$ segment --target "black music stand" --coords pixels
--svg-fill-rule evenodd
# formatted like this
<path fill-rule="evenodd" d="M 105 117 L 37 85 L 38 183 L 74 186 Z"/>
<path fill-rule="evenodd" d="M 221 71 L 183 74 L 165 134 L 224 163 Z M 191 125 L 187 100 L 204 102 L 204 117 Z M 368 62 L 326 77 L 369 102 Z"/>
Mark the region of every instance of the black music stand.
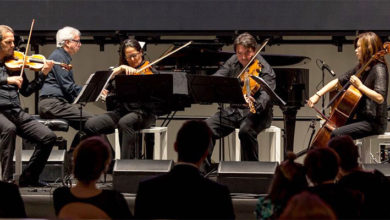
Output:
<path fill-rule="evenodd" d="M 115 78 L 115 92 L 117 97 L 121 102 L 132 103 L 137 103 L 143 106 L 153 109 L 158 109 L 158 106 L 165 106 L 161 103 L 168 103 L 172 100 L 173 86 L 173 76 L 170 74 L 153 74 L 151 75 L 117 75 Z M 136 155 L 138 155 L 138 147 L 136 147 Z"/>
<path fill-rule="evenodd" d="M 115 78 L 115 82 L 116 94 L 119 100 L 130 103 L 138 103 L 143 104 L 148 103 L 148 105 L 151 105 L 159 103 L 169 102 L 171 99 L 173 91 L 173 76 L 169 74 L 155 74 L 151 75 L 117 75 Z"/>
<path fill-rule="evenodd" d="M 87 80 L 81 91 L 72 104 L 79 104 L 80 114 L 80 125 L 79 136 L 82 129 L 82 108 L 89 102 L 94 102 L 98 100 L 100 96 L 101 93 L 109 81 L 111 77 L 112 73 L 112 71 L 98 71 L 94 73 L 90 75 L 90 76 Z M 81 138 L 80 135 L 79 138 Z"/>
<path fill-rule="evenodd" d="M 236 104 L 245 104 L 246 102 L 243 96 L 242 90 L 240 84 L 239 79 L 230 77 L 214 76 L 188 75 L 187 76 L 188 78 L 189 92 L 194 100 L 194 103 L 204 104 L 205 103 L 219 103 L 220 107 L 219 108 L 221 113 L 223 107 L 223 103 Z M 224 161 L 224 145 L 222 137 L 220 143 L 220 153 L 219 157 L 220 161 Z M 222 122 L 222 115 L 220 113 L 220 123 Z"/>

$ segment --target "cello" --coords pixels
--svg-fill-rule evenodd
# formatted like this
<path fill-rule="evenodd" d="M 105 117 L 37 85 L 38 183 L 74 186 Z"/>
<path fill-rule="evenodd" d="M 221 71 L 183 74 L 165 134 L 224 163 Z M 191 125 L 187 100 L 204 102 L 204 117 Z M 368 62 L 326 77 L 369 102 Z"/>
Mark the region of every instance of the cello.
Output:
<path fill-rule="evenodd" d="M 348 119 L 352 117 L 363 95 L 356 87 L 347 82 L 342 89 L 330 102 L 328 106 L 334 102 L 337 99 L 331 113 L 329 118 L 324 115 L 317 109 L 313 105 L 313 109 L 320 114 L 323 119 L 325 119 L 325 122 L 319 130 L 310 146 L 311 147 L 326 147 L 331 137 L 331 132 L 338 127 L 345 125 Z M 372 55 L 370 59 L 358 70 L 355 76 L 361 79 L 367 68 L 374 61 L 382 57 L 390 52 L 390 42 L 385 42 L 383 45 L 383 49 Z"/>

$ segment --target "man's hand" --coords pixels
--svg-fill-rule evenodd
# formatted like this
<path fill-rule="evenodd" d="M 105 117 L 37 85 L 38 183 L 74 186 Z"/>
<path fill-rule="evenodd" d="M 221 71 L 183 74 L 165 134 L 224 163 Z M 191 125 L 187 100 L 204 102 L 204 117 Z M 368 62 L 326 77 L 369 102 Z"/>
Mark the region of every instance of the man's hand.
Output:
<path fill-rule="evenodd" d="M 41 71 L 46 77 L 47 75 L 53 67 L 54 66 L 54 62 L 50 60 L 45 60 L 45 63 Z"/>
<path fill-rule="evenodd" d="M 12 85 L 12 84 L 17 86 L 20 89 L 22 85 L 23 81 L 23 78 L 20 76 L 12 76 L 7 78 L 7 83 L 11 85 Z"/>

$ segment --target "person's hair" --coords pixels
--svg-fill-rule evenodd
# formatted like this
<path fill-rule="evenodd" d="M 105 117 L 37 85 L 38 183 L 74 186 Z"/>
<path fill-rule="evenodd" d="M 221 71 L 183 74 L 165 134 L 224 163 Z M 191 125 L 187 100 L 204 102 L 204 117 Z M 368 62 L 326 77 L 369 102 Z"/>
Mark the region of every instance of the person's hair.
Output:
<path fill-rule="evenodd" d="M 254 50 L 256 50 L 257 44 L 256 39 L 250 34 L 246 32 L 241 34 L 234 40 L 234 50 L 236 51 L 237 46 L 240 45 L 241 45 L 246 48 L 250 48 Z"/>
<path fill-rule="evenodd" d="M 207 150 L 211 142 L 212 133 L 209 127 L 206 122 L 202 121 L 195 120 L 191 120 L 184 123 L 180 129 L 177 134 L 176 140 L 176 144 L 178 155 L 178 160 L 182 162 L 196 163 L 200 160 Z"/>
<path fill-rule="evenodd" d="M 336 215 L 330 206 L 326 203 L 318 196 L 314 194 L 305 191 L 292 197 L 288 202 L 286 207 L 281 215 L 279 219 L 283 220 L 298 219 L 337 219 Z"/>
<path fill-rule="evenodd" d="M 57 47 L 63 47 L 66 41 L 72 40 L 75 36 L 80 36 L 81 34 L 79 30 L 75 28 L 68 26 L 67 26 L 57 31 L 56 38 L 56 43 Z"/>
<path fill-rule="evenodd" d="M 14 34 L 14 32 L 12 28 L 6 25 L 0 25 L 0 41 L 4 40 L 3 39 L 3 34 L 7 32 L 10 32 Z"/>
<path fill-rule="evenodd" d="M 143 52 L 140 44 L 137 40 L 133 39 L 125 39 L 121 44 L 119 50 L 119 65 L 128 65 L 128 63 L 126 59 L 125 50 L 129 47 L 131 47 L 135 49 L 139 52 Z"/>
<path fill-rule="evenodd" d="M 75 178 L 82 182 L 88 183 L 92 181 L 97 180 L 105 169 L 107 164 L 111 159 L 111 152 L 110 147 L 106 141 L 105 142 L 103 138 L 96 136 L 85 139 L 81 142 L 76 148 L 73 154 L 73 164 L 74 166 L 73 171 Z"/>
<path fill-rule="evenodd" d="M 296 156 L 293 152 L 289 152 L 285 161 L 284 161 L 277 167 L 271 184 L 269 190 L 268 198 L 270 198 L 272 202 L 280 205 L 285 206 L 289 198 L 307 188 L 308 184 L 306 178 L 306 174 L 303 165 L 295 162 Z"/>
<path fill-rule="evenodd" d="M 334 180 L 338 172 L 339 164 L 339 160 L 338 156 L 336 152 L 330 148 L 326 147 L 319 147 L 309 151 L 304 161 L 304 166 L 306 170 L 308 178 L 315 184 L 319 184 L 325 181 Z"/>
<path fill-rule="evenodd" d="M 328 147 L 332 148 L 338 155 L 340 159 L 340 166 L 343 170 L 348 171 L 349 171 L 358 167 L 359 165 L 358 161 L 359 155 L 358 148 L 351 137 L 347 135 L 342 135 L 344 136 L 337 136 L 331 139 L 328 144 Z"/>
<path fill-rule="evenodd" d="M 363 61 L 362 59 L 363 64 L 367 63 L 370 58 L 379 51 L 383 49 L 383 44 L 381 38 L 373 32 L 366 32 L 358 35 L 354 42 L 355 49 L 356 47 L 357 49 L 357 44 L 360 39 L 361 41 L 361 50 Z M 380 60 L 378 61 L 384 62 L 384 58 L 382 57 L 378 59 Z"/>

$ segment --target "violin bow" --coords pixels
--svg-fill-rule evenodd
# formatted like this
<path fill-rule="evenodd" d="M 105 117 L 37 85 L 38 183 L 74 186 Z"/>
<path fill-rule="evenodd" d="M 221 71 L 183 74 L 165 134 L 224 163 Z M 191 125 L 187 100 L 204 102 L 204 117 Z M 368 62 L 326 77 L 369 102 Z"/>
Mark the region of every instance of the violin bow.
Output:
<path fill-rule="evenodd" d="M 186 47 L 192 43 L 194 41 L 190 41 L 188 42 L 182 46 L 161 57 L 150 63 L 144 67 L 141 67 L 143 68 L 137 70 L 136 73 L 142 72 L 144 70 L 159 62 L 169 56 Z"/>
<path fill-rule="evenodd" d="M 33 19 L 32 22 L 30 29 L 28 40 L 26 47 L 26 49 L 24 55 L 23 63 L 20 74 L 20 76 L 21 78 L 24 71 L 25 66 L 27 59 L 27 54 L 29 47 L 31 37 L 33 28 L 35 21 L 35 19 Z"/>
<path fill-rule="evenodd" d="M 254 55 L 248 63 L 243 69 L 237 77 L 237 78 L 241 78 L 240 77 L 247 69 L 256 57 L 260 52 L 267 44 L 270 39 L 271 38 L 266 38 L 268 39 L 265 39 L 259 49 L 258 49 Z"/>

